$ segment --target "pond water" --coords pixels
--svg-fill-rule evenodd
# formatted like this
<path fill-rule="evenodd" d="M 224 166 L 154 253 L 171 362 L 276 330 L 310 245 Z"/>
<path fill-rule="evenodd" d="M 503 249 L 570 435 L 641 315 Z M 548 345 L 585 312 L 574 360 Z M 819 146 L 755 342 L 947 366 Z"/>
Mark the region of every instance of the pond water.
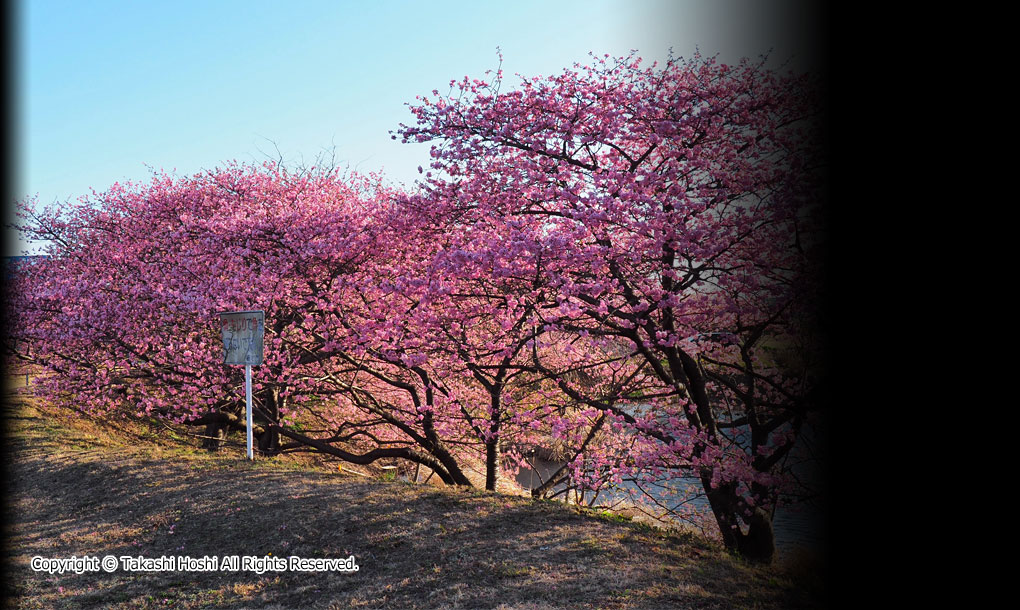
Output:
<path fill-rule="evenodd" d="M 826 541 L 825 524 L 821 512 L 817 506 L 805 505 L 779 508 L 773 522 L 776 538 L 777 548 L 781 554 L 786 554 L 798 547 L 821 551 Z M 531 459 L 536 469 L 524 467 L 519 471 L 516 481 L 525 489 L 530 490 L 538 486 L 560 467 L 564 463 L 538 459 Z M 633 483 L 625 482 L 620 490 L 601 493 L 596 504 L 606 505 L 628 498 L 627 489 L 637 490 L 637 486 Z M 704 495 L 687 498 L 688 504 L 700 511 L 709 512 L 708 502 Z M 681 503 L 685 498 L 668 496 L 661 492 L 657 499 L 663 503 L 672 506 Z M 688 482 L 693 489 L 700 490 L 700 481 L 691 478 Z M 556 499 L 563 499 L 562 495 Z"/>

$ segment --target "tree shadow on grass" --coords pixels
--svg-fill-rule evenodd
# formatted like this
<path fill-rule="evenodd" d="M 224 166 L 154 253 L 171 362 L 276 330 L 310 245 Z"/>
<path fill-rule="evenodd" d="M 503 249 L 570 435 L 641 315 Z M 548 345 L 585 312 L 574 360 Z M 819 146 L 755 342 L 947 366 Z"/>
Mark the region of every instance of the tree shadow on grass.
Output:
<path fill-rule="evenodd" d="M 495 494 L 349 479 L 327 473 L 274 470 L 236 460 L 175 460 L 97 453 L 51 456 L 33 452 L 17 460 L 10 485 L 15 521 L 8 554 L 16 559 L 7 579 L 21 600 L 47 607 L 239 608 L 244 607 L 495 607 L 648 608 L 677 607 L 808 607 L 798 593 L 695 538 L 670 537 L 636 524 L 604 521 L 557 504 Z M 358 572 L 225 571 L 207 572 L 90 572 L 78 575 L 32 572 L 27 563 L 35 555 L 51 558 L 112 555 L 153 558 L 165 556 L 346 558 L 355 555 Z"/>

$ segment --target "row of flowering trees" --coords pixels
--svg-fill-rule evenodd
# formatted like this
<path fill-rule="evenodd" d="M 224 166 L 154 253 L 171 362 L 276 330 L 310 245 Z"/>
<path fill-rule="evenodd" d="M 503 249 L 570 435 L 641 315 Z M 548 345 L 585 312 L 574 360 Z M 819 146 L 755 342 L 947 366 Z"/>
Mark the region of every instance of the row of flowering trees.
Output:
<path fill-rule="evenodd" d="M 415 121 L 394 135 L 410 142 L 430 142 L 432 161 L 414 192 L 391 189 L 377 177 L 350 176 L 330 168 L 296 172 L 274 164 L 234 165 L 183 178 L 157 174 L 148 184 L 123 185 L 53 208 L 24 204 L 22 229 L 50 243 L 49 257 L 19 271 L 7 296 L 10 353 L 52 371 L 35 385 L 37 392 L 87 413 L 121 411 L 204 427 L 210 444 L 244 424 L 239 370 L 222 365 L 216 313 L 261 308 L 266 314 L 266 356 L 255 383 L 259 447 L 264 454 L 311 448 L 357 464 L 396 459 L 423 465 L 448 484 L 471 485 L 470 466 L 484 463 L 484 486 L 491 490 L 535 447 L 557 446 L 569 465 L 534 493 L 545 494 L 559 481 L 590 489 L 631 481 L 698 480 L 725 545 L 753 558 L 769 560 L 776 550 L 771 520 L 786 488 L 785 467 L 802 431 L 819 409 L 810 357 L 818 287 L 822 151 L 816 134 L 819 104 L 807 79 L 774 74 L 753 63 L 728 66 L 697 56 L 644 68 L 639 59 L 602 57 L 549 78 L 524 79 L 517 89 L 504 92 L 501 72 L 488 81 L 464 79 L 412 106 Z"/>

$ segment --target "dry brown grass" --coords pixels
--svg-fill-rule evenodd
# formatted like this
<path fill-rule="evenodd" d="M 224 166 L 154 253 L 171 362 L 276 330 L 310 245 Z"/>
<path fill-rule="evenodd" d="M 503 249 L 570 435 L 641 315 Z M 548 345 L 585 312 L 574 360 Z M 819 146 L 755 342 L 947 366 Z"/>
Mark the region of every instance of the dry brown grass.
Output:
<path fill-rule="evenodd" d="M 521 610 L 543 608 L 814 608 L 813 600 L 780 569 L 749 566 L 697 536 L 668 533 L 641 525 L 584 514 L 559 504 L 473 490 L 439 488 L 357 477 L 268 460 L 250 463 L 234 452 L 211 454 L 187 449 L 187 443 L 154 442 L 143 427 L 114 432 L 93 422 L 72 418 L 10 392 L 5 406 L 11 459 L 8 504 L 12 519 L 8 542 L 7 601 L 16 608 L 493 608 Z M 237 572 L 189 572 L 50 574 L 30 569 L 31 557 L 63 558 L 86 555 L 286 556 L 344 558 L 353 554 L 361 570 L 355 573 Z"/>

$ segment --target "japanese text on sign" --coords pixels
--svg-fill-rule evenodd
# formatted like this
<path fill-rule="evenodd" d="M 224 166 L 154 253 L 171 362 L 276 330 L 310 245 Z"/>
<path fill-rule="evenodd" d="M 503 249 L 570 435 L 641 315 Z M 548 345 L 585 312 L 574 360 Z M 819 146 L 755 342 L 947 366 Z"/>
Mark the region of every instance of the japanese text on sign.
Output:
<path fill-rule="evenodd" d="M 224 364 L 233 365 L 261 365 L 263 357 L 264 325 L 264 311 L 259 311 L 226 312 L 220 314 L 222 336 L 224 352 Z"/>

